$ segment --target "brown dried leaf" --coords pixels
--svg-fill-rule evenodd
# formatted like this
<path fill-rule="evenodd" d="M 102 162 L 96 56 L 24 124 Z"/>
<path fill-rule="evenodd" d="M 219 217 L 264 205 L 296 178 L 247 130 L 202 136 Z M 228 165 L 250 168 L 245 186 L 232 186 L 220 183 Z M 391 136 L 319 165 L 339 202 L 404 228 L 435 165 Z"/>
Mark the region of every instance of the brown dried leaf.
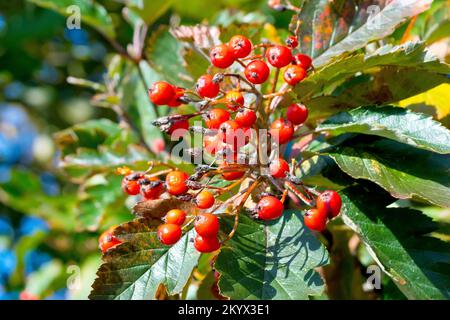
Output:
<path fill-rule="evenodd" d="M 138 202 L 133 208 L 133 213 L 141 217 L 150 218 L 162 218 L 169 210 L 174 209 L 179 209 L 183 210 L 188 214 L 192 214 L 195 210 L 195 205 L 190 202 L 184 201 L 174 198 L 164 199 L 149 200 Z"/>

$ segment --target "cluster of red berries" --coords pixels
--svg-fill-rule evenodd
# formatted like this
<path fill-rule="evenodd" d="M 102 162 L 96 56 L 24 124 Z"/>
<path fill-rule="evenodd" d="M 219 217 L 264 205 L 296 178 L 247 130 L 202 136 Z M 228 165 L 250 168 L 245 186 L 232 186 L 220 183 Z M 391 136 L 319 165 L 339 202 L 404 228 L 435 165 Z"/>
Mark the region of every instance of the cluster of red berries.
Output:
<path fill-rule="evenodd" d="M 316 208 L 308 210 L 304 217 L 304 221 L 306 226 L 312 230 L 319 231 L 323 231 L 326 227 L 327 220 L 336 217 L 339 213 L 341 208 L 342 202 L 341 198 L 337 192 L 331 190 L 327 190 L 322 193 L 317 197 L 316 202 Z"/>

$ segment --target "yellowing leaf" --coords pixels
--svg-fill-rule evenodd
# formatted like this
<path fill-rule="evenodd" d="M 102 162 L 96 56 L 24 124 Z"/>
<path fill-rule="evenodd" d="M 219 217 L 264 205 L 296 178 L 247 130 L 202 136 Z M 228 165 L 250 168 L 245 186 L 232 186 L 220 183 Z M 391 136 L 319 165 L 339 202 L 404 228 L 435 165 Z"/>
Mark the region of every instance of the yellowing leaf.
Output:
<path fill-rule="evenodd" d="M 436 110 L 436 115 L 437 119 L 442 119 L 450 114 L 450 103 L 449 105 L 450 97 L 450 83 L 444 83 L 432 89 L 412 97 L 403 100 L 399 102 L 399 106 L 406 107 L 419 104 L 424 105 L 433 106 Z"/>

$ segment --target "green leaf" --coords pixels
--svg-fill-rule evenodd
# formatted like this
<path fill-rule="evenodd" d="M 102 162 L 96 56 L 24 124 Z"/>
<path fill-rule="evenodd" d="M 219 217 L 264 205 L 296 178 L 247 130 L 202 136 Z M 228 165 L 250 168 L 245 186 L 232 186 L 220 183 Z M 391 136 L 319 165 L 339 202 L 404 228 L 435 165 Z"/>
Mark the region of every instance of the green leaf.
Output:
<path fill-rule="evenodd" d="M 437 224 L 419 211 L 406 208 L 385 208 L 389 203 L 385 197 L 381 196 L 372 190 L 367 190 L 359 186 L 346 189 L 342 193 L 343 206 L 342 210 L 344 222 L 359 234 L 362 239 L 371 249 L 376 259 L 405 295 L 410 299 L 448 299 L 450 295 L 450 244 L 426 235 L 438 228 Z"/>
<path fill-rule="evenodd" d="M 406 109 L 389 106 L 382 107 L 365 106 L 346 112 L 342 112 L 335 115 L 325 121 L 316 128 L 317 131 L 328 131 L 334 134 L 350 133 L 357 133 L 381 136 L 427 150 L 443 154 L 450 154 L 450 131 L 428 116 L 410 111 Z"/>
<path fill-rule="evenodd" d="M 391 34 L 399 24 L 427 9 L 433 1 L 429 0 L 412 1 L 394 0 L 388 3 L 379 0 L 363 1 L 348 1 L 340 0 L 331 2 L 326 0 L 305 0 L 298 15 L 294 16 L 291 29 L 296 31 L 297 23 L 301 23 L 298 33 L 299 42 L 301 46 L 300 50 L 314 58 L 314 66 L 318 67 L 323 65 L 333 58 L 347 52 L 353 52 L 365 46 L 369 43 L 383 38 Z"/>
<path fill-rule="evenodd" d="M 300 211 L 287 210 L 279 220 L 267 223 L 258 222 L 241 213 L 239 224 L 235 234 L 222 248 L 214 267 L 221 275 L 219 279 L 220 293 L 234 299 L 307 299 L 311 295 L 320 295 L 324 288 L 323 280 L 314 269 L 328 263 L 328 255 L 324 247 L 315 237 L 310 230 L 303 225 L 303 219 Z M 224 222 L 224 231 L 229 232 L 233 225 L 233 220 L 229 219 Z"/>
<path fill-rule="evenodd" d="M 106 253 L 104 257 L 104 263 L 99 269 L 89 299 L 116 299 L 135 300 L 154 299 L 159 285 L 163 284 L 170 295 L 181 292 L 198 260 L 199 254 L 193 246 L 194 229 L 186 232 L 174 246 L 165 246 L 158 240 L 156 229 L 161 220 L 151 220 L 142 218 L 122 225 L 114 232 L 124 243 Z"/>
<path fill-rule="evenodd" d="M 333 158 L 341 169 L 354 178 L 366 179 L 374 182 L 389 192 L 395 197 L 400 199 L 415 198 L 423 199 L 442 207 L 450 207 L 450 156 L 437 154 L 429 151 L 419 149 L 387 139 L 379 139 L 372 142 L 351 140 L 343 144 L 328 150 L 328 154 Z"/>
<path fill-rule="evenodd" d="M 172 6 L 173 0 L 124 0 L 127 7 L 136 14 L 138 14 L 141 19 L 148 25 L 152 24 L 160 17 Z"/>
<path fill-rule="evenodd" d="M 64 16 L 71 16 L 75 13 L 79 12 L 79 16 L 83 22 L 96 29 L 104 35 L 110 38 L 114 38 L 115 36 L 112 19 L 104 7 L 97 3 L 91 0 L 27 0 L 39 6 L 53 10 Z M 72 6 L 76 6 L 79 11 L 71 10 Z"/>

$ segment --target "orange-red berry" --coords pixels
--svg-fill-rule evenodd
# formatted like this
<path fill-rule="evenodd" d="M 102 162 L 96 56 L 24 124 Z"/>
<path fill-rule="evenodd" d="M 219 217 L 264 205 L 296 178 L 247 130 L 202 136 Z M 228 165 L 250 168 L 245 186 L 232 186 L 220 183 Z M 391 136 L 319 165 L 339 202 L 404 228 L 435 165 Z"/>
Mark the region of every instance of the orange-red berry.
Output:
<path fill-rule="evenodd" d="M 187 131 L 189 128 L 189 121 L 187 120 L 179 120 L 173 122 L 167 132 L 169 135 L 173 134 L 176 130 L 181 129 Z"/>
<path fill-rule="evenodd" d="M 316 201 L 316 206 L 319 211 L 323 211 L 330 219 L 336 217 L 340 212 L 340 210 L 342 205 L 342 201 L 340 195 L 335 191 L 331 190 L 327 190 L 325 191 L 319 195 Z"/>
<path fill-rule="evenodd" d="M 206 97 L 209 98 L 213 98 L 217 96 L 220 90 L 220 85 L 214 81 L 213 80 L 213 76 L 208 74 L 202 76 L 197 80 L 196 85 L 196 90 L 199 95 L 204 98 Z"/>
<path fill-rule="evenodd" d="M 304 217 L 304 222 L 307 227 L 312 230 L 317 231 L 323 231 L 326 227 L 327 216 L 325 212 L 322 211 L 315 208 L 307 211 Z"/>
<path fill-rule="evenodd" d="M 207 237 L 199 235 L 197 235 L 194 240 L 194 246 L 196 250 L 202 253 L 207 253 L 215 251 L 219 249 L 220 247 L 220 243 L 217 238 L 217 236 Z"/>
<path fill-rule="evenodd" d="M 273 66 L 277 68 L 281 68 L 286 66 L 290 64 L 292 60 L 292 56 L 291 49 L 285 46 L 277 45 L 269 48 L 266 53 L 266 57 L 268 62 Z"/>
<path fill-rule="evenodd" d="M 279 158 L 272 160 L 269 166 L 270 174 L 275 178 L 285 178 L 287 173 L 289 172 L 289 165 L 284 159 L 280 158 Z"/>
<path fill-rule="evenodd" d="M 287 67 L 283 75 L 284 80 L 290 85 L 294 86 L 301 81 L 307 76 L 307 72 L 301 67 L 297 65 L 292 65 L 288 67 Z"/>
<path fill-rule="evenodd" d="M 254 111 L 250 109 L 242 109 L 236 114 L 235 118 L 235 122 L 242 128 L 248 128 L 253 126 L 257 119 L 255 111 Z"/>
<path fill-rule="evenodd" d="M 122 190 L 126 193 L 130 195 L 135 195 L 139 194 L 140 190 L 139 180 L 143 177 L 141 173 L 131 173 L 123 178 L 121 186 L 122 186 Z"/>
<path fill-rule="evenodd" d="M 297 54 L 293 56 L 293 60 L 292 63 L 301 67 L 305 70 L 307 70 L 311 67 L 312 63 L 312 59 L 308 56 L 303 54 Z"/>
<path fill-rule="evenodd" d="M 181 238 L 182 232 L 180 225 L 176 224 L 166 224 L 168 223 L 158 226 L 157 233 L 158 237 L 161 242 L 162 243 L 166 245 L 172 245 L 176 243 Z"/>
<path fill-rule="evenodd" d="M 269 68 L 265 62 L 260 60 L 256 60 L 251 62 L 250 62 L 246 67 L 244 71 L 245 76 L 247 80 L 254 84 L 261 84 L 265 82 L 268 78 L 270 73 L 270 69 Z"/>
<path fill-rule="evenodd" d="M 243 177 L 245 173 L 245 171 L 224 171 L 223 173 L 222 171 L 222 176 L 224 179 L 225 180 L 230 181 L 237 180 Z M 229 165 L 227 162 L 223 162 L 218 168 L 225 169 L 230 166 Z"/>
<path fill-rule="evenodd" d="M 172 100 L 176 93 L 174 87 L 170 84 L 166 82 L 162 81 L 154 82 L 150 90 L 149 91 L 149 97 L 152 103 L 156 105 L 164 105 L 168 104 Z"/>
<path fill-rule="evenodd" d="M 241 92 L 235 91 L 230 91 L 226 93 L 225 99 L 227 102 L 226 106 L 228 106 L 226 107 L 232 111 L 235 111 L 242 107 L 244 104 L 244 97 Z"/>
<path fill-rule="evenodd" d="M 178 209 L 172 209 L 167 212 L 164 218 L 166 223 L 168 224 L 172 224 L 181 225 L 185 222 L 186 216 L 186 212 L 182 210 Z"/>
<path fill-rule="evenodd" d="M 286 44 L 289 48 L 293 48 L 292 49 L 297 47 L 298 45 L 298 40 L 296 36 L 291 36 L 293 35 L 289 36 L 286 40 Z"/>
<path fill-rule="evenodd" d="M 205 123 L 208 129 L 219 129 L 220 125 L 229 120 L 230 118 L 230 114 L 227 110 L 216 108 L 217 109 L 212 109 L 207 112 L 204 116 Z"/>
<path fill-rule="evenodd" d="M 289 121 L 285 119 L 281 118 L 274 121 L 271 125 L 270 129 L 270 133 L 274 139 L 277 139 L 279 144 L 284 144 L 288 142 L 292 139 L 294 133 L 294 129 L 293 124 Z"/>
<path fill-rule="evenodd" d="M 235 59 L 233 52 L 233 50 L 226 44 L 222 44 L 213 47 L 210 52 L 210 56 L 211 62 L 216 67 L 224 69 L 229 67 L 230 66 L 234 63 Z"/>
<path fill-rule="evenodd" d="M 308 111 L 307 107 L 302 104 L 292 103 L 287 109 L 286 116 L 287 120 L 293 123 L 294 125 L 298 125 L 303 124 L 306 120 L 308 116 Z"/>
<path fill-rule="evenodd" d="M 207 209 L 211 208 L 214 204 L 215 200 L 214 195 L 210 192 L 206 190 L 202 190 L 196 197 L 196 198 L 195 202 L 198 208 L 203 209 Z"/>
<path fill-rule="evenodd" d="M 279 218 L 282 214 L 284 209 L 283 204 L 280 200 L 273 196 L 265 196 L 259 201 L 256 208 L 258 216 L 259 219 L 266 220 L 271 220 Z"/>
<path fill-rule="evenodd" d="M 209 213 L 202 213 L 204 214 L 199 214 L 196 218 L 194 223 L 194 227 L 197 233 L 198 234 L 205 237 L 212 237 L 217 235 L 219 231 L 220 226 L 219 221 L 216 215 Z"/>
<path fill-rule="evenodd" d="M 139 181 L 140 187 L 140 191 L 143 197 L 147 200 L 149 200 L 158 199 L 161 194 L 165 191 L 164 185 L 162 181 L 155 177 L 150 177 L 152 178 L 146 178 L 142 179 Z"/>
<path fill-rule="evenodd" d="M 103 253 L 104 253 L 110 249 L 115 247 L 122 243 L 114 234 L 115 226 L 112 226 L 100 235 L 99 240 L 99 246 L 102 252 Z"/>
<path fill-rule="evenodd" d="M 240 35 L 234 35 L 230 40 L 228 44 L 232 51 L 235 58 L 243 58 L 249 55 L 252 50 L 252 44 L 250 40 L 244 36 Z"/>
<path fill-rule="evenodd" d="M 184 96 L 185 91 L 183 88 L 175 87 L 174 86 L 175 93 L 171 100 L 166 104 L 170 107 L 177 107 L 181 105 L 182 103 L 180 100 L 180 98 Z"/>
<path fill-rule="evenodd" d="M 186 181 L 189 177 L 190 176 L 186 173 L 182 171 L 173 171 L 169 173 L 168 173 L 166 177 L 166 184 L 168 192 L 173 195 L 181 195 L 187 192 L 188 190 L 188 186 L 186 185 Z"/>

